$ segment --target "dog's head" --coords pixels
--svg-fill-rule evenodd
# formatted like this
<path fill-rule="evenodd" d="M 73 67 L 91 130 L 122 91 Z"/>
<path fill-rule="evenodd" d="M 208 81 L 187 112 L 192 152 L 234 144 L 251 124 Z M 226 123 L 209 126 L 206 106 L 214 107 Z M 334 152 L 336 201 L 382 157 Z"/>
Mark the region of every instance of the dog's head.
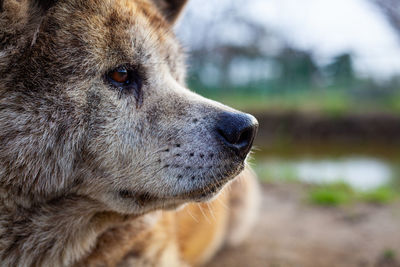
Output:
<path fill-rule="evenodd" d="M 72 193 L 87 196 L 98 201 L 111 210 L 126 213 L 141 213 L 160 208 L 172 208 L 189 201 L 200 201 L 209 199 L 242 170 L 257 129 L 257 122 L 253 117 L 197 95 L 185 87 L 185 68 L 182 50 L 173 33 L 172 26 L 186 1 L 182 0 L 61 0 L 57 1 L 5 0 L 0 9 L 0 180 L 2 188 L 39 199 L 53 197 Z"/>

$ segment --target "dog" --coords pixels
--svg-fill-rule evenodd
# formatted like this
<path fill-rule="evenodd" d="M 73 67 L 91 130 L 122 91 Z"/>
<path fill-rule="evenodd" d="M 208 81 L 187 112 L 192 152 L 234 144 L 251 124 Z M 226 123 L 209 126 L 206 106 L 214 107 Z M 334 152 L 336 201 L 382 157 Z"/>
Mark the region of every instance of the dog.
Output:
<path fill-rule="evenodd" d="M 250 229 L 257 210 L 257 184 L 255 176 L 245 163 L 257 131 L 258 123 L 254 117 L 200 96 L 187 89 L 185 83 L 185 59 L 183 50 L 173 33 L 173 27 L 185 5 L 186 0 L 0 0 L 0 266 L 194 266 L 206 263 L 222 245 L 238 244 Z"/>

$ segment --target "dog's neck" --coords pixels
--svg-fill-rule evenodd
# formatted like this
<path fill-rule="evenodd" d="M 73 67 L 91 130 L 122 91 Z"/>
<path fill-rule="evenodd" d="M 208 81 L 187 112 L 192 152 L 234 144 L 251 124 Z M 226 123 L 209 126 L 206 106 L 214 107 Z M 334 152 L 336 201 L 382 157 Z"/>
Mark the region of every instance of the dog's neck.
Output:
<path fill-rule="evenodd" d="M 98 237 L 110 228 L 134 222 L 133 217 L 118 214 L 111 212 L 101 212 L 98 203 L 90 199 L 75 195 L 58 198 L 45 203 L 28 205 L 29 201 L 25 200 L 21 197 L 6 196 L 5 190 L 1 193 L 0 204 L 0 262 L 6 266 L 69 266 L 78 262 L 89 254 L 94 249 Z"/>

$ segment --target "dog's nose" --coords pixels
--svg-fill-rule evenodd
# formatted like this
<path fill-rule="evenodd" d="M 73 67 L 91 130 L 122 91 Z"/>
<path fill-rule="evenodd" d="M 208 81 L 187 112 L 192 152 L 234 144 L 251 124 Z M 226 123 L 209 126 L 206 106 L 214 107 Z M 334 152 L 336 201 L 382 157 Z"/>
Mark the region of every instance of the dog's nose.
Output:
<path fill-rule="evenodd" d="M 251 115 L 243 113 L 235 113 L 225 112 L 220 115 L 219 120 L 217 126 L 217 132 L 218 134 L 224 142 L 224 144 L 235 151 L 242 158 L 246 157 L 252 146 L 258 127 L 258 123 L 256 119 Z"/>

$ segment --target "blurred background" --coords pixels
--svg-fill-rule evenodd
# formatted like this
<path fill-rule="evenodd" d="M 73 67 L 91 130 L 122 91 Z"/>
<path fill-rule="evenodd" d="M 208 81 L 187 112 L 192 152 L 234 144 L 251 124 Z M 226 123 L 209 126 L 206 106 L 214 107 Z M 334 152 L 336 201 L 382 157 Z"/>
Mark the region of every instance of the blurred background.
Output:
<path fill-rule="evenodd" d="M 400 266 L 400 0 L 223 0 L 213 1 L 191 0 L 183 17 L 175 30 L 189 53 L 188 83 L 193 90 L 205 96 L 255 115 L 261 124 L 255 150 L 250 163 L 259 175 L 263 193 L 262 212 L 255 232 L 244 245 L 223 251 L 211 266 Z"/>

